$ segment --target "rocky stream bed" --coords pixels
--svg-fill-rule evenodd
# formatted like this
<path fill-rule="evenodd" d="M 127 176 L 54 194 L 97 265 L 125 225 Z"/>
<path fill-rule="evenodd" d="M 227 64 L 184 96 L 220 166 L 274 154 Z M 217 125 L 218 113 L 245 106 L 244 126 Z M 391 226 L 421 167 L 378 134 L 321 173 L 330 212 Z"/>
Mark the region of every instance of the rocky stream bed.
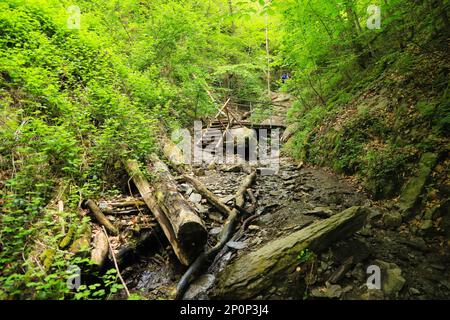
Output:
<path fill-rule="evenodd" d="M 219 299 L 224 298 L 215 289 L 217 281 L 226 277 L 230 264 L 249 253 L 253 252 L 277 239 L 287 236 L 308 226 L 316 221 L 327 219 L 344 210 L 356 206 L 368 207 L 369 213 L 365 226 L 347 239 L 334 242 L 324 250 L 318 252 L 298 251 L 299 266 L 294 272 L 299 272 L 298 283 L 287 282 L 267 289 L 261 295 L 250 297 L 257 299 L 450 299 L 450 274 L 448 268 L 450 256 L 441 238 L 423 235 L 412 223 L 403 223 L 394 201 L 377 202 L 370 200 L 352 179 L 337 176 L 325 169 L 299 165 L 287 158 L 282 158 L 279 173 L 272 175 L 258 175 L 252 190 L 257 201 L 254 210 L 257 217 L 251 221 L 240 238 L 229 242 L 207 269 L 193 282 L 184 296 L 185 299 Z M 178 262 L 166 240 L 157 236 L 145 243 L 136 259 L 121 271 L 129 289 L 151 299 L 172 299 L 176 286 L 186 268 Z M 225 203 L 232 203 L 233 195 L 246 173 L 245 166 L 222 166 L 195 169 L 198 178 Z M 208 231 L 208 245 L 214 245 L 223 225 L 222 216 L 188 183 L 179 182 L 178 189 L 192 205 L 205 223 Z M 381 290 L 367 288 L 368 266 L 378 266 L 381 271 Z M 132 218 L 134 222 L 143 220 L 147 225 L 143 230 L 135 231 L 141 233 L 158 227 L 146 218 L 147 212 L 142 212 Z M 124 225 L 131 227 L 134 223 L 122 218 Z M 237 295 L 225 298 L 250 298 Z"/>

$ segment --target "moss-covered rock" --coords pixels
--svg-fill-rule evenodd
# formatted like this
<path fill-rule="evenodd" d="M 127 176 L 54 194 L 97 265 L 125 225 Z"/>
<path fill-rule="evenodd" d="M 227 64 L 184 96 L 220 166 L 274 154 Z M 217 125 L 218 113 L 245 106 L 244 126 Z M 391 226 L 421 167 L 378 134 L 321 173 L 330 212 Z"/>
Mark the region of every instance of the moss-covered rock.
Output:
<path fill-rule="evenodd" d="M 48 271 L 52 265 L 54 260 L 54 255 L 55 257 L 56 250 L 52 248 L 49 248 L 45 250 L 40 256 L 41 261 L 43 261 L 43 266 L 46 272 L 47 271 Z"/>
<path fill-rule="evenodd" d="M 92 232 L 89 224 L 86 224 L 81 232 L 81 233 L 80 237 L 75 240 L 70 247 L 69 250 L 71 253 L 78 254 L 86 255 L 89 251 Z"/>
<path fill-rule="evenodd" d="M 399 207 L 402 211 L 403 215 L 406 219 L 410 218 L 416 211 L 416 205 L 418 205 L 420 201 L 420 197 L 423 191 L 429 176 L 433 169 L 436 163 L 438 156 L 434 153 L 424 153 L 421 158 L 418 165 L 417 171 L 415 176 L 411 177 L 409 181 L 405 185 L 402 190 L 399 203 Z"/>

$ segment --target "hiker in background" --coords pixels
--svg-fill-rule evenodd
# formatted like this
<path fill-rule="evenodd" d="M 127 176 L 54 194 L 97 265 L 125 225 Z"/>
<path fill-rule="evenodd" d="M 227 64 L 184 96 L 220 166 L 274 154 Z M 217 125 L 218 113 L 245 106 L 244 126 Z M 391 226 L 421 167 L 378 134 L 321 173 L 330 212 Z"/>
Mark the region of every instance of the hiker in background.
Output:
<path fill-rule="evenodd" d="M 287 73 L 283 73 L 281 77 L 282 83 L 284 84 L 289 77 Z"/>

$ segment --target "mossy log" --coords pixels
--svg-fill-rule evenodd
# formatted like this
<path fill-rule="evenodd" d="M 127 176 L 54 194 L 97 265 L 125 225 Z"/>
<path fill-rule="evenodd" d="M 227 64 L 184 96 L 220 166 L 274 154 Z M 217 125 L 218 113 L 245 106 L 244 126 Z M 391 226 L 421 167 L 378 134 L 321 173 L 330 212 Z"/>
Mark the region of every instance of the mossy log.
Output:
<path fill-rule="evenodd" d="M 143 200 L 139 199 L 134 199 L 136 200 L 132 200 L 117 202 L 109 203 L 108 205 L 113 207 L 115 208 L 119 208 L 136 207 L 140 207 L 145 206 L 145 202 Z"/>
<path fill-rule="evenodd" d="M 59 244 L 60 249 L 66 249 L 72 242 L 73 238 L 75 234 L 75 226 L 73 225 L 72 224 L 69 228 L 68 232 L 66 234 L 62 239 Z"/>
<path fill-rule="evenodd" d="M 186 200 L 177 192 L 175 182 L 166 168 L 162 169 L 160 165 L 155 168 L 150 168 L 156 176 L 155 181 L 152 188 L 140 169 L 136 160 L 128 160 L 124 162 L 127 171 L 140 193 L 145 202 L 157 220 L 173 249 L 180 262 L 185 265 L 189 265 L 194 260 L 205 244 L 207 239 L 207 233 L 202 221 L 186 204 Z"/>
<path fill-rule="evenodd" d="M 272 299 L 278 297 L 273 293 L 288 290 L 301 299 L 302 292 L 297 286 L 299 282 L 296 270 L 299 265 L 298 254 L 303 250 L 307 249 L 315 253 L 322 251 L 338 240 L 348 237 L 361 228 L 364 224 L 369 210 L 362 207 L 352 207 L 327 219 L 318 221 L 303 229 L 281 238 L 269 242 L 258 249 L 241 256 L 221 273 L 218 277 L 217 285 L 211 294 L 211 298 L 230 299 Z"/>
<path fill-rule="evenodd" d="M 189 163 L 191 159 L 186 159 L 191 155 L 185 155 L 181 149 L 170 139 L 163 135 L 162 140 L 162 145 L 161 145 L 163 152 L 164 156 L 170 161 L 172 167 L 180 173 L 188 171 L 190 167 L 187 163 Z"/>
<path fill-rule="evenodd" d="M 196 213 L 184 197 L 178 192 L 176 183 L 167 166 L 154 155 L 149 158 L 148 170 L 155 175 L 153 182 L 157 202 L 159 206 L 163 211 L 168 219 L 183 249 L 191 260 L 195 259 L 204 247 L 207 240 L 207 232 L 204 223 Z"/>

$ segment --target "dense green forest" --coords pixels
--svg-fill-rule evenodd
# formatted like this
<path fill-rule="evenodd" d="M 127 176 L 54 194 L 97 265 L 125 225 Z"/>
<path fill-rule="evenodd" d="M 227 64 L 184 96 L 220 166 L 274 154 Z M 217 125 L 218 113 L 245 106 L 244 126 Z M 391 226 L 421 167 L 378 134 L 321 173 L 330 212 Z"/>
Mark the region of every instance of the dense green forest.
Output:
<path fill-rule="evenodd" d="M 106 272 L 95 271 L 89 258 L 91 218 L 82 205 L 86 199 L 104 199 L 127 193 L 130 181 L 123 164 L 123 159 L 134 159 L 143 165 L 149 154 L 163 155 L 164 137 L 177 129 L 191 127 L 194 121 L 210 119 L 229 97 L 236 104 L 247 101 L 270 101 L 272 93 L 287 93 L 293 97 L 287 116 L 283 155 L 312 166 L 329 168 L 336 174 L 349 176 L 375 201 L 395 201 L 406 188 L 413 200 L 404 204 L 417 213 L 432 209 L 441 210 L 441 215 L 418 219 L 415 224 L 432 223 L 448 252 L 449 238 L 448 206 L 449 188 L 448 156 L 450 123 L 449 70 L 450 2 L 446 0 L 271 0 L 212 1 L 204 0 L 77 0 L 0 0 L 0 299 L 110 299 L 124 289 L 113 266 Z M 73 264 L 92 270 L 90 282 L 73 291 L 66 285 L 67 270 Z M 406 183 L 416 173 L 427 181 L 409 188 Z M 64 210 L 59 210 L 53 199 L 64 199 Z M 132 292 L 128 299 L 144 298 L 137 292 Z M 145 172 L 150 180 L 153 172 Z"/>

